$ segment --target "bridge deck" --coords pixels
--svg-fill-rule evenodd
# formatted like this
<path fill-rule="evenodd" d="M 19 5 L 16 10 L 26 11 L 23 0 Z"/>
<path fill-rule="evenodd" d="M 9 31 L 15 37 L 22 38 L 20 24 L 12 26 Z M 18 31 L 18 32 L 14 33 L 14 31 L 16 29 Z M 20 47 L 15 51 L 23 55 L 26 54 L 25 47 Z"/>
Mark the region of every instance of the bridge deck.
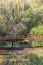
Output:
<path fill-rule="evenodd" d="M 30 41 L 30 42 L 33 41 L 42 41 L 43 43 L 43 35 L 17 35 L 9 34 L 11 35 L 0 36 L 0 42 L 3 41 L 1 42 L 6 41 L 13 41 L 13 42 L 17 41 L 21 41 L 26 39 Z"/>
<path fill-rule="evenodd" d="M 0 42 L 4 42 L 8 41 L 12 42 L 12 48 L 1 48 L 4 49 L 14 49 L 13 46 L 13 42 L 14 42 L 23 41 L 21 40 L 27 41 L 28 39 L 28 42 L 32 42 L 31 43 L 36 41 L 41 42 L 43 42 L 43 34 L 41 35 L 25 35 L 15 34 L 17 35 L 13 34 L 9 34 L 11 35 L 6 35 L 2 36 L 1 34 L 0 38 Z M 17 49 L 17 48 L 16 47 L 16 49 Z"/>
<path fill-rule="evenodd" d="M 43 55 L 43 47 L 40 48 L 40 47 L 36 48 L 24 48 L 24 50 L 1 50 L 0 48 L 0 55 L 14 55 L 12 54 L 17 55 L 21 55 L 22 56 L 27 55 L 32 53 L 37 53 L 38 54 L 42 53 Z M 35 51 L 36 51 L 37 52 L 35 52 Z"/>

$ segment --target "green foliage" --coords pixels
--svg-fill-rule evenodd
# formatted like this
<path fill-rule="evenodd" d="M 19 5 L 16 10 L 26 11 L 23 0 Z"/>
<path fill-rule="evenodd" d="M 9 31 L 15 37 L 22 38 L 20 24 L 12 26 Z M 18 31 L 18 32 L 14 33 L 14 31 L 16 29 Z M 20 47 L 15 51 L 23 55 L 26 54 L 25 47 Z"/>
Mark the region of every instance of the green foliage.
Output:
<path fill-rule="evenodd" d="M 8 34 L 15 33 L 28 34 L 43 34 L 43 1 L 41 0 L 32 0 L 28 3 L 22 2 L 21 0 L 17 0 L 16 2 L 16 0 L 12 0 L 9 4 L 9 5 L 6 6 L 5 2 L 4 4 L 2 3 L 0 10 L 0 15 L 1 13 L 0 19 L 2 19 L 0 22 L 0 27 L 3 31 L 4 33 Z M 2 16 L 4 17 L 1 17 Z M 38 44 L 39 44 L 39 43 L 38 42 Z"/>
<path fill-rule="evenodd" d="M 43 61 L 42 63 L 41 61 L 39 65 L 43 65 Z"/>
<path fill-rule="evenodd" d="M 27 4 L 21 1 L 22 0 L 16 0 L 18 1 L 15 0 L 11 0 L 13 1 L 9 3 L 9 6 L 8 4 L 6 8 L 5 2 L 4 5 L 0 7 L 0 16 L 1 14 L 0 19 L 0 30 L 1 28 L 3 32 L 7 34 L 14 33 L 18 33 L 19 30 L 19 33 L 24 34 L 28 34 L 26 33 L 31 34 L 43 34 L 43 0 L 31 0 L 31 2 Z M 18 56 L 18 57 L 13 55 L 11 56 L 12 55 L 6 56 L 4 56 L 4 60 L 2 64 L 3 65 L 43 65 L 43 62 L 40 61 L 42 61 L 40 57 L 40 60 L 38 56 L 34 54 L 30 54 L 29 56 L 22 57 Z M 30 46 L 31 44 L 27 42 L 23 42 L 25 41 L 18 43 L 18 46 L 27 46 L 25 45 L 29 46 L 28 45 Z M 32 46 L 36 47 L 37 46 L 43 46 L 43 43 L 41 42 L 36 42 L 32 43 Z M 7 42 L 8 43 L 2 42 L 4 43 L 0 43 L 0 46 L 11 46 L 11 43 Z M 28 62 L 22 62 L 19 60 L 24 59 L 28 60 Z M 17 61 L 16 62 L 14 61 L 15 59 L 15 57 Z M 24 28 L 25 26 L 25 30 Z M 4 17 L 1 17 L 2 16 Z"/>
<path fill-rule="evenodd" d="M 42 1 L 38 1 L 36 0 L 35 1 L 34 0 L 33 1 L 31 0 L 30 4 L 26 4 L 20 0 L 19 0 L 16 2 L 16 0 L 9 3 L 8 7 L 9 7 L 9 9 L 7 9 L 7 7 L 6 8 L 4 7 L 4 3 L 2 7 L 2 12 L 1 12 L 4 17 L 3 22 L 2 22 L 3 24 L 1 25 L 4 29 L 3 29 L 6 33 L 12 33 L 13 32 L 14 33 L 15 32 L 15 29 L 19 30 L 17 28 L 15 28 L 15 25 L 19 26 L 17 24 L 19 24 L 21 21 L 25 28 L 26 25 L 25 32 L 23 32 L 24 33 L 26 32 L 26 33 L 30 33 L 31 28 L 32 29 L 32 27 L 38 26 L 40 23 L 43 23 L 43 11 L 42 10 L 43 9 L 43 5 L 40 6 L 39 4 L 42 3 Z M 22 31 L 24 31 L 24 29 Z M 21 33 L 21 31 L 19 33 Z M 39 10 L 37 11 L 37 10 Z M 6 30 L 6 29 L 8 29 Z M 6 21 L 6 22 L 5 21 Z M 4 23 L 5 22 L 5 23 Z M 15 28 L 15 29 L 14 28 Z M 18 32 L 17 33 L 18 33 Z"/>
<path fill-rule="evenodd" d="M 40 61 L 37 55 L 33 54 L 30 54 L 29 59 L 30 57 L 29 64 L 30 65 L 38 65 Z"/>
<path fill-rule="evenodd" d="M 32 45 L 32 47 L 43 46 L 43 42 L 33 42 Z"/>
<path fill-rule="evenodd" d="M 43 34 L 43 24 L 38 25 L 37 27 L 33 27 L 30 32 L 30 34 Z M 39 46 L 43 46 L 43 42 L 34 42 L 33 41 L 32 46 L 36 47 Z"/>
<path fill-rule="evenodd" d="M 30 32 L 30 34 L 43 34 L 43 24 L 39 25 L 37 27 L 33 27 Z"/>
<path fill-rule="evenodd" d="M 21 47 L 25 48 L 26 47 L 30 47 L 32 45 L 28 42 L 22 41 L 20 41 L 18 45 Z"/>

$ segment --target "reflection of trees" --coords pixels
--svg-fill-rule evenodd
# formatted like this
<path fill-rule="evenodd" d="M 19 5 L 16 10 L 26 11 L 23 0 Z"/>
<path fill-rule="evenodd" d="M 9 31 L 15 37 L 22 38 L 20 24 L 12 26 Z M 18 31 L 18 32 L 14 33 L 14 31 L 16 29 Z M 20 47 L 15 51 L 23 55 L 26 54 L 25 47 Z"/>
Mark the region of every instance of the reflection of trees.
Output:
<path fill-rule="evenodd" d="M 42 57 L 38 57 L 38 56 L 34 54 L 29 54 L 31 55 L 23 56 L 25 57 L 19 56 L 10 55 L 6 55 L 4 56 L 4 60 L 2 64 L 3 65 L 38 65 L 43 59 L 40 58 Z M 25 59 L 27 60 L 22 61 L 20 60 Z M 15 60 L 16 58 L 16 62 Z"/>

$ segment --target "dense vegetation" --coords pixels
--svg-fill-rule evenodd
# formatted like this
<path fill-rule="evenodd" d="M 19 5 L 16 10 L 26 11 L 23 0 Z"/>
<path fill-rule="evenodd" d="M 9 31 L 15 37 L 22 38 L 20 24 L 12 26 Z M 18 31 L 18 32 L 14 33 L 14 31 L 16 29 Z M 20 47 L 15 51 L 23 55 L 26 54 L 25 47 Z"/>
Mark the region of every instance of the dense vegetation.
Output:
<path fill-rule="evenodd" d="M 38 27 L 39 30 L 41 30 L 41 23 L 42 25 L 43 26 L 43 4 L 39 4 L 42 3 L 41 0 L 37 1 L 37 0 L 36 1 L 32 0 L 34 1 L 31 0 L 30 3 L 26 4 L 20 0 L 19 1 L 18 0 L 16 4 L 16 0 L 13 2 L 13 1 L 9 3 L 9 5 L 5 7 L 6 4 L 2 4 L 4 3 L 0 4 L 1 9 L 0 7 L 0 28 L 3 32 L 7 34 L 8 33 L 21 33 L 28 34 L 26 33 L 31 34 L 31 32 L 29 32 L 33 29 L 32 28 L 37 27 Z M 36 28 L 36 32 L 40 32 L 38 33 L 36 33 L 36 34 L 43 34 L 43 32 L 42 33 L 37 30 Z M 43 31 L 43 27 L 42 28 Z M 34 35 L 35 33 L 33 33 Z M 36 3 L 37 3 L 37 4 L 36 5 Z M 33 30 L 33 31 L 34 31 L 35 30 Z"/>
<path fill-rule="evenodd" d="M 5 34 L 12 34 L 12 33 L 21 33 L 21 34 L 43 34 L 43 1 L 41 0 L 38 1 L 37 0 L 30 0 L 30 2 L 28 3 L 20 0 L 17 0 L 17 1 L 15 0 L 15 1 L 10 1 L 9 4 L 8 3 L 4 3 L 2 2 L 0 3 L 0 31 L 2 31 L 3 33 L 5 33 Z M 37 47 L 37 43 L 35 43 Z M 2 43 L 1 44 L 3 45 Z M 24 41 L 24 42 L 26 42 Z M 1 32 L 0 32 L 1 33 Z M 5 42 L 4 42 L 5 43 Z M 9 45 L 9 44 L 8 45 Z M 40 45 L 40 44 L 39 44 Z M 43 45 L 43 44 L 42 45 Z"/>
<path fill-rule="evenodd" d="M 15 1 L 10 1 L 9 4 L 8 3 L 5 4 L 5 3 L 2 2 L 0 3 L 0 34 L 3 34 L 4 33 L 4 34 L 11 34 L 14 33 L 14 34 L 16 33 L 17 34 L 19 33 L 20 34 L 21 33 L 21 34 L 43 34 L 43 1 L 42 0 L 39 0 L 39 1 L 35 0 L 32 1 L 32 0 L 30 0 L 30 2 L 27 3 L 27 2 L 24 1 L 18 0 L 17 1 L 15 0 Z M 40 42 L 40 44 L 38 42 L 35 42 L 35 45 L 37 46 L 37 43 L 38 43 L 39 46 L 41 44 L 41 45 L 43 45 L 43 43 Z M 3 46 L 2 42 L 1 44 Z M 9 44 L 8 44 L 9 47 Z M 23 43 L 24 43 L 25 41 Z M 4 43 L 5 43 L 5 42 Z M 7 43 L 6 44 L 7 44 Z M 4 44 L 5 45 L 5 44 Z"/>
<path fill-rule="evenodd" d="M 3 0 L 1 0 L 0 3 L 0 34 L 14 34 L 12 33 L 16 34 L 14 33 L 19 34 L 43 34 L 43 0 L 29 0 L 31 1 L 27 0 L 27 3 L 26 0 L 25 1 L 23 0 L 12 0 L 8 3 L 7 1 L 3 2 Z M 0 64 L 5 65 L 43 65 L 42 59 L 43 59 L 43 58 L 42 58 L 38 59 L 40 58 L 36 55 L 33 56 L 32 53 L 30 56 L 24 57 L 28 59 L 28 62 L 22 62 L 21 60 L 20 64 L 17 62 L 13 63 L 15 62 L 13 60 L 11 64 L 10 62 L 12 61 L 8 60 L 6 60 L 8 61 L 4 60 L 2 59 L 3 62 L 1 64 L 0 62 Z M 23 47 L 27 46 L 31 46 L 29 45 L 36 46 L 43 46 L 43 42 L 34 42 L 32 43 L 23 41 L 21 42 L 22 41 L 18 42 L 16 46 L 25 46 Z M 11 43 L 5 42 L 1 43 L 3 42 L 0 42 L 0 46 L 11 46 Z M 12 56 L 9 56 L 10 60 Z M 8 58 L 6 56 L 3 58 Z M 15 60 L 16 55 L 14 58 Z M 5 63 L 4 64 L 5 61 L 7 62 Z"/>

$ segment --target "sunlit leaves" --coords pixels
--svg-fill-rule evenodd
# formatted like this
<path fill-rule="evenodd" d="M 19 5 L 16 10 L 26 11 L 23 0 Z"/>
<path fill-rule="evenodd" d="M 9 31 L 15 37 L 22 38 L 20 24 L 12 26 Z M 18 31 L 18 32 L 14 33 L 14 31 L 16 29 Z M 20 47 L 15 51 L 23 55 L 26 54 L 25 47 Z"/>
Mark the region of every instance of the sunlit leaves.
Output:
<path fill-rule="evenodd" d="M 31 10 L 35 12 L 38 11 L 38 12 L 43 11 L 43 6 L 38 7 Z"/>
<path fill-rule="evenodd" d="M 35 0 L 30 0 L 30 4 L 31 8 L 33 8 L 37 7 L 37 4 Z"/>
<path fill-rule="evenodd" d="M 0 21 L 4 18 L 2 17 L 4 16 L 0 15 Z"/>
<path fill-rule="evenodd" d="M 42 23 L 43 22 L 43 19 L 42 18 L 43 18 L 43 13 L 39 13 L 43 11 L 43 5 L 39 5 L 40 4 L 40 2 L 43 2 L 39 0 L 39 1 L 38 0 L 30 0 L 30 2 L 27 4 L 24 3 L 22 0 L 11 0 L 11 2 L 9 3 L 9 9 L 6 8 L 6 10 L 8 12 L 4 13 L 4 17 L 5 17 L 7 23 L 8 22 L 10 25 L 8 25 L 10 27 L 11 26 L 11 28 L 14 31 L 15 25 L 19 24 L 21 21 L 27 28 L 30 28 L 27 30 L 27 32 L 30 31 L 29 29 L 31 29 L 32 27 L 34 27 L 38 25 L 38 23 L 40 23 L 41 22 Z M 17 30 L 17 27 L 16 27 L 16 30 Z M 5 8 L 3 7 L 3 8 Z M 25 24 L 27 24 L 25 25 Z M 8 29 L 8 27 L 7 28 Z M 7 19 L 6 18 L 7 18 Z M 3 24 L 2 24 L 3 25 Z M 26 25 L 27 25 L 27 26 Z"/>
<path fill-rule="evenodd" d="M 42 3 L 41 0 L 30 0 L 30 5 L 32 9 L 33 12 L 37 12 L 40 11 L 38 12 L 43 11 L 43 4 L 40 3 Z"/>
<path fill-rule="evenodd" d="M 0 65 L 1 65 L 1 64 L 3 61 L 4 60 L 3 55 L 0 55 Z"/>
<path fill-rule="evenodd" d="M 38 25 L 37 27 L 33 27 L 30 32 L 30 34 L 43 34 L 43 25 Z"/>

